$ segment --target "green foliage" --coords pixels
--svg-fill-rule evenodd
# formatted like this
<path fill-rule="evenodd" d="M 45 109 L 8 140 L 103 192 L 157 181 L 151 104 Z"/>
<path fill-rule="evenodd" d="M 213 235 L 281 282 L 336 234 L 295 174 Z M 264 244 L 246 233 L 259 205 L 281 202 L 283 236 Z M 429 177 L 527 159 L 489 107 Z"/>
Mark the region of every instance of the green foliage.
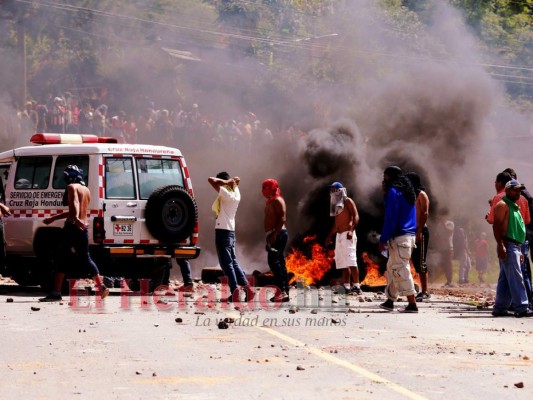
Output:
<path fill-rule="evenodd" d="M 16 51 L 19 44 L 20 26 L 25 29 L 28 72 L 30 93 L 37 97 L 60 87 L 93 86 L 105 81 L 119 87 L 124 76 L 137 80 L 141 90 L 148 88 L 150 79 L 168 74 L 176 67 L 176 60 L 159 50 L 162 36 L 166 46 L 177 49 L 195 46 L 202 49 L 228 49 L 233 57 L 249 58 L 269 69 L 253 84 L 260 85 L 274 84 L 282 92 L 317 83 L 359 79 L 357 71 L 347 71 L 348 66 L 335 61 L 360 52 L 362 47 L 354 46 L 349 37 L 340 35 L 333 40 L 319 38 L 338 31 L 349 32 L 351 20 L 339 17 L 333 25 L 328 17 L 338 12 L 343 2 L 336 0 L 129 0 L 66 0 L 60 3 L 39 2 L 23 3 L 5 0 L 0 11 L 0 16 L 5 22 L 1 43 L 4 48 Z M 513 65 L 533 65 L 533 0 L 447 0 L 463 13 L 465 19 L 485 45 L 486 51 Z M 423 55 L 429 47 L 424 33 L 425 25 L 430 22 L 433 8 L 438 0 L 379 0 L 375 3 L 384 10 L 383 17 L 392 39 L 404 41 L 405 48 Z M 522 104 L 532 100 L 531 86 L 509 83 L 509 92 Z M 134 74 L 132 66 L 140 67 L 151 77 Z M 369 53 L 362 61 L 371 64 L 375 56 Z M 371 36 L 365 45 L 379 46 Z"/>

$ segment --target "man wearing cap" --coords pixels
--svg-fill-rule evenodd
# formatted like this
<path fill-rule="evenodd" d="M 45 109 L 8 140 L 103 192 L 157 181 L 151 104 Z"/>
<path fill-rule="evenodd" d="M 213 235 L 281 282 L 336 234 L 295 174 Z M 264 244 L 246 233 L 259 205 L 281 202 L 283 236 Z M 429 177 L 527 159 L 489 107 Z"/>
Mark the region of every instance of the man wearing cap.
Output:
<path fill-rule="evenodd" d="M 494 207 L 493 233 L 497 243 L 497 251 L 499 260 L 500 270 L 497 286 L 495 303 L 491 314 L 496 317 L 510 315 L 507 310 L 512 305 L 515 312 L 515 317 L 533 317 L 533 311 L 529 309 L 526 289 L 521 269 L 522 256 L 521 247 L 525 240 L 526 236 L 525 224 L 517 204 L 523 186 L 516 179 L 511 179 L 504 185 L 505 195 Z"/>
<path fill-rule="evenodd" d="M 335 218 L 333 226 L 326 239 L 326 245 L 330 244 L 334 235 L 336 234 L 335 251 L 335 261 L 337 269 L 342 269 L 343 281 L 346 290 L 359 295 L 361 291 L 359 280 L 359 272 L 357 264 L 356 247 L 357 239 L 355 230 L 359 221 L 359 215 L 354 201 L 347 196 L 346 188 L 339 182 L 335 182 L 329 186 L 330 190 L 330 216 Z M 350 290 L 350 277 L 353 281 L 353 286 Z"/>
<path fill-rule="evenodd" d="M 416 219 L 416 195 L 411 183 L 403 174 L 401 169 L 395 165 L 385 168 L 382 188 L 385 194 L 384 202 L 385 208 L 384 224 L 380 239 L 379 247 L 380 251 L 388 250 L 387 273 L 387 286 L 385 290 L 388 299 L 379 306 L 388 311 L 394 311 L 394 302 L 400 296 L 406 296 L 409 304 L 400 312 L 414 313 L 418 312 L 415 296 L 416 292 L 412 275 L 410 269 L 410 262 L 412 251 L 415 246 L 415 236 L 417 228 Z"/>

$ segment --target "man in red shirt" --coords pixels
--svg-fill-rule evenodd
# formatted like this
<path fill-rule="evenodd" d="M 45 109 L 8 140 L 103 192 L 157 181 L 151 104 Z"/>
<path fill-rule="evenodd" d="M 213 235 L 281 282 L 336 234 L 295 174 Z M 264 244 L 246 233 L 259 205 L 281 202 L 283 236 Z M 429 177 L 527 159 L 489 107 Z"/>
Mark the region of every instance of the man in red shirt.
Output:
<path fill-rule="evenodd" d="M 495 183 L 495 187 L 497 194 L 493 198 L 491 202 L 491 207 L 488 213 L 485 218 L 489 224 L 494 224 L 494 208 L 497 203 L 505 196 L 505 190 L 504 190 L 506 183 L 512 179 L 511 175 L 506 172 L 502 172 L 497 175 Z M 517 203 L 519 207 L 519 210 L 526 225 L 530 223 L 531 219 L 529 211 L 529 207 L 527 199 L 521 195 Z"/>

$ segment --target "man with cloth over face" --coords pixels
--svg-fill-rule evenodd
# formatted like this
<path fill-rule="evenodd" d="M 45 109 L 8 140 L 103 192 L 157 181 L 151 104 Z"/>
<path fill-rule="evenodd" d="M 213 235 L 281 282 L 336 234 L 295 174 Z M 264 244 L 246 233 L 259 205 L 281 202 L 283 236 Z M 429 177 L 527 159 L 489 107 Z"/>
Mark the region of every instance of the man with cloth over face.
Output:
<path fill-rule="evenodd" d="M 286 204 L 281 194 L 278 182 L 274 179 L 265 179 L 262 184 L 262 195 L 266 198 L 266 202 L 264 220 L 264 226 L 266 241 L 267 259 L 269 267 L 274 276 L 278 290 L 275 296 L 269 300 L 276 303 L 290 301 L 289 292 L 289 282 L 284 255 L 285 248 L 288 240 L 288 233 L 285 226 L 286 218 Z"/>
<path fill-rule="evenodd" d="M 343 283 L 347 292 L 351 292 L 360 295 L 361 291 L 359 280 L 359 271 L 357 265 L 356 247 L 357 241 L 355 230 L 359 221 L 359 215 L 355 204 L 353 200 L 347 196 L 346 188 L 339 182 L 334 182 L 330 187 L 330 216 L 335 218 L 333 226 L 326 239 L 326 246 L 332 241 L 332 237 L 336 234 L 335 253 L 335 261 L 337 269 L 342 269 L 343 275 Z M 350 289 L 350 277 L 353 281 L 353 287 Z"/>
<path fill-rule="evenodd" d="M 415 246 L 415 236 L 417 228 L 416 219 L 416 195 L 411 183 L 403 174 L 401 169 L 395 165 L 385 168 L 382 188 L 385 194 L 384 200 L 385 210 L 384 224 L 380 239 L 379 247 L 381 252 L 388 248 L 387 277 L 387 286 L 385 291 L 388 299 L 379 306 L 388 311 L 394 311 L 394 302 L 400 296 L 406 296 L 409 304 L 401 312 L 418 313 L 415 297 L 416 293 L 413 279 L 410 269 L 410 262 L 412 251 Z"/>
<path fill-rule="evenodd" d="M 517 204 L 523 186 L 516 179 L 510 179 L 505 186 L 505 195 L 494 207 L 494 216 L 493 231 L 497 244 L 497 251 L 499 260 L 500 270 L 497 286 L 495 303 L 491 314 L 496 317 L 510 315 L 507 310 L 512 305 L 515 312 L 515 317 L 533 317 L 533 311 L 528 308 L 528 299 L 521 268 L 523 255 L 520 249 L 526 238 L 525 224 Z"/>
<path fill-rule="evenodd" d="M 62 244 L 61 249 L 63 257 L 54 278 L 54 291 L 44 298 L 38 300 L 42 302 L 47 302 L 58 301 L 62 299 L 61 293 L 61 289 L 65 275 L 68 269 L 69 258 L 73 249 L 84 271 L 91 271 L 97 289 L 102 299 L 106 297 L 109 293 L 109 289 L 103 284 L 102 277 L 99 272 L 98 268 L 92 259 L 89 252 L 89 244 L 87 214 L 91 197 L 91 194 L 84 181 L 82 171 L 77 165 L 68 165 L 64 171 L 64 179 L 67 185 L 63 198 L 63 206 L 68 206 L 68 211 L 44 219 L 43 222 L 47 225 L 57 220 L 65 219 L 65 222 L 62 233 Z"/>

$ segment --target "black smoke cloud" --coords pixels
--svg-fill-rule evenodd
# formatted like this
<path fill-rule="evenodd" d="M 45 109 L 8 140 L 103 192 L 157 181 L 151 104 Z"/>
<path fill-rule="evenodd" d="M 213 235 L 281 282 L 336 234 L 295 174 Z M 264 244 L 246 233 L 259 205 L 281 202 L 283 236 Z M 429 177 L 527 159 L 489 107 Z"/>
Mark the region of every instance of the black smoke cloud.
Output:
<path fill-rule="evenodd" d="M 216 120 L 237 120 L 250 111 L 256 114 L 264 127 L 269 127 L 276 139 L 268 146 L 230 150 L 194 136 L 177 140 L 175 146 L 182 150 L 189 166 L 200 213 L 200 245 L 204 248 L 201 257 L 192 263 L 197 275 L 202 267 L 217 265 L 214 243 L 214 216 L 210 209 L 217 193 L 207 184 L 207 178 L 223 170 L 241 178 L 242 199 L 237 216 L 237 251 L 241 263 L 247 272 L 266 269 L 263 226 L 264 200 L 261 195 L 261 182 L 269 177 L 277 179 L 287 203 L 289 233 L 293 238 L 310 233 L 324 234 L 330 225 L 327 184 L 340 180 L 347 188 L 362 214 L 362 224 L 379 229 L 382 195 L 380 189 L 383 169 L 392 163 L 419 173 L 431 196 L 433 216 L 439 204 L 445 205 L 454 216 L 462 214 L 482 224 L 488 198 L 494 194 L 492 184 L 495 175 L 510 162 L 522 166 L 516 158 L 509 158 L 500 139 L 509 135 L 530 136 L 528 120 L 504 105 L 502 90 L 480 65 L 482 58 L 472 37 L 457 11 L 440 1 L 435 1 L 434 20 L 412 32 L 398 32 L 389 15 L 381 11 L 373 1 L 344 2 L 344 8 L 325 22 L 336 35 L 323 44 L 290 47 L 288 59 L 305 75 L 311 64 L 324 57 L 334 71 L 333 79 L 317 74 L 300 87 L 286 78 L 285 88 L 267 84 L 273 77 L 285 78 L 285 71 L 267 67 L 233 52 L 208 46 L 191 47 L 191 41 L 165 30 L 152 33 L 163 38 L 162 43 L 139 44 L 125 42 L 116 87 L 110 87 L 110 92 L 120 93 L 112 100 L 141 108 L 147 99 L 156 100 L 156 108 L 173 109 L 179 101 L 186 110 L 197 102 L 202 113 Z M 201 61 L 185 61 L 173 58 L 160 50 L 163 46 L 189 50 Z M 307 134 L 290 138 L 286 131 L 291 125 Z M 103 48 L 101 63 L 118 62 Z M 154 64 L 167 66 L 156 78 L 151 72 Z M 519 177 L 533 180 L 518 166 Z M 100 23 L 95 34 L 105 32 Z M 3 80 L 13 78 L 5 73 L 0 75 Z M 513 132 L 506 131 L 512 121 Z"/>

